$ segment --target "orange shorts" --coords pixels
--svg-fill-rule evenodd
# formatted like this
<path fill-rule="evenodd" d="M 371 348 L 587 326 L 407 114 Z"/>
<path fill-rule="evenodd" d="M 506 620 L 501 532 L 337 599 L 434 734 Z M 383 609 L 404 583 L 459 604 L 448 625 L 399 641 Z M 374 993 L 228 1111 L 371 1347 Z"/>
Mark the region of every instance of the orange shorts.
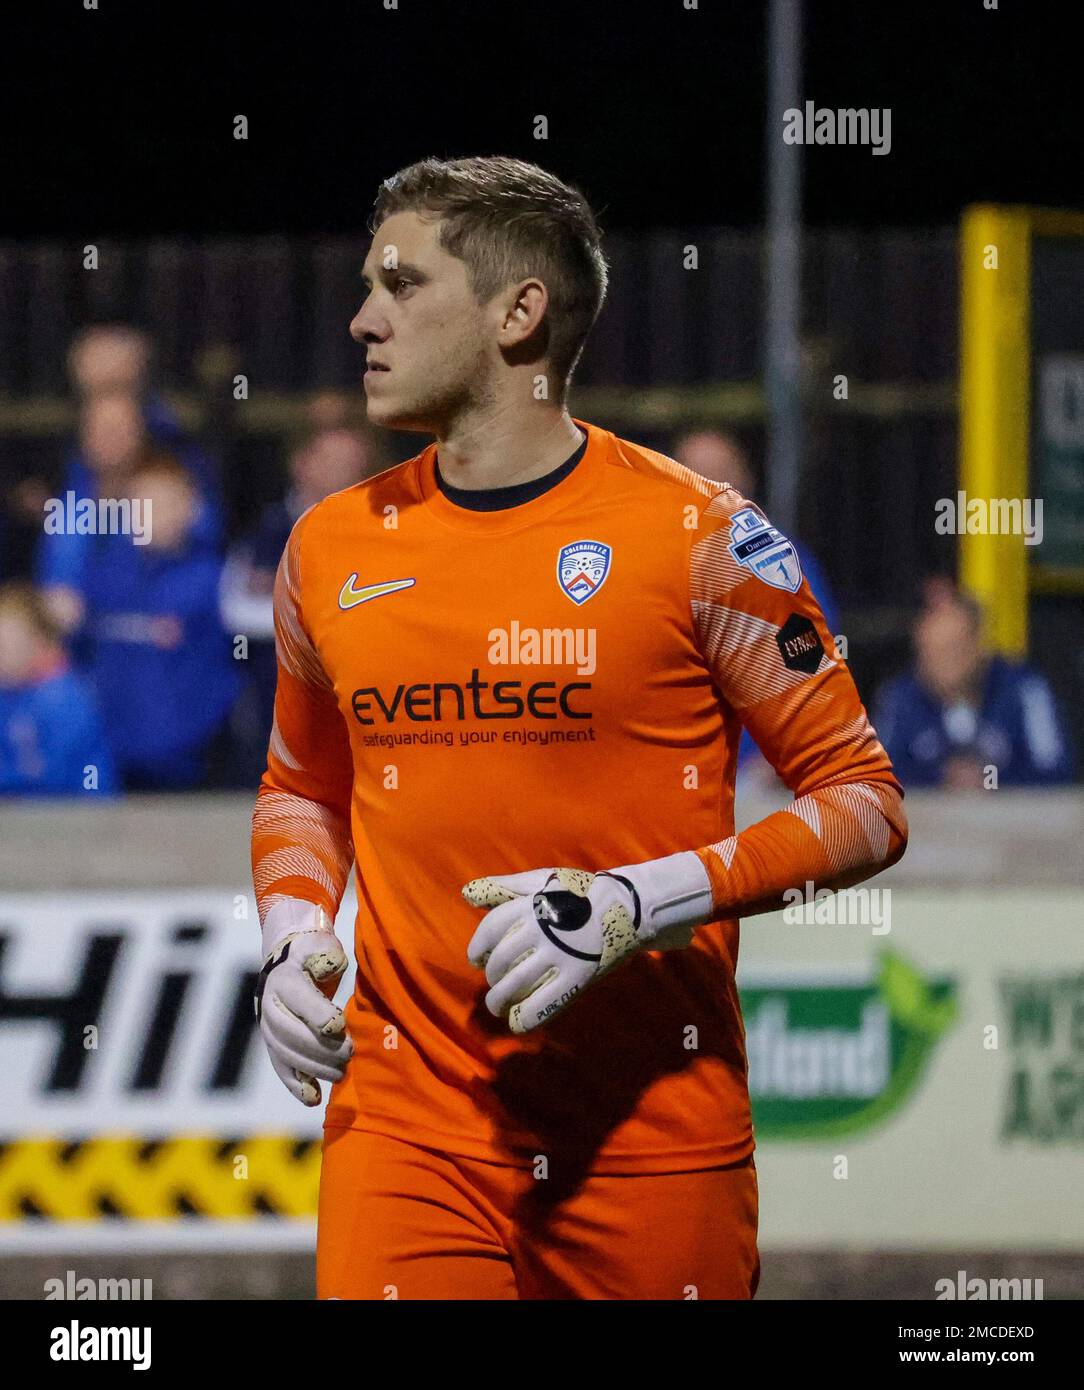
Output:
<path fill-rule="evenodd" d="M 317 1251 L 317 1296 L 322 1299 L 651 1299 L 751 1299 L 759 1282 L 757 1173 L 752 1156 L 738 1164 L 677 1173 L 612 1176 L 552 1172 L 542 1179 L 531 1170 L 457 1157 L 400 1140 L 351 1129 L 329 1128 L 324 1131 Z"/>

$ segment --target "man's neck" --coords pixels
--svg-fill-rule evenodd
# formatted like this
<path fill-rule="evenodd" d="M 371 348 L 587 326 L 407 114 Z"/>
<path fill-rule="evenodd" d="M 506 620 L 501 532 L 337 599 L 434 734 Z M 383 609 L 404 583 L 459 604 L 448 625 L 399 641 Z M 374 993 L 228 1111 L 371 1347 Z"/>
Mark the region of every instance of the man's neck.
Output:
<path fill-rule="evenodd" d="M 437 453 L 441 477 L 451 486 L 468 490 L 506 487 L 532 481 L 560 467 L 581 444 L 583 436 L 564 407 L 546 406 L 532 400 L 526 409 L 509 407 L 472 415 L 470 419 L 454 426 L 445 437 L 437 437 Z"/>

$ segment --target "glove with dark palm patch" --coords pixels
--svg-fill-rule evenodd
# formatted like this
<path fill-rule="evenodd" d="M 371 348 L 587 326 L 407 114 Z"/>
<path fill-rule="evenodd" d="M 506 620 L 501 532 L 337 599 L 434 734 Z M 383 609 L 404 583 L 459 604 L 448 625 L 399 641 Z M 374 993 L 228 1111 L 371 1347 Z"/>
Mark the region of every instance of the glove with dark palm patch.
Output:
<path fill-rule="evenodd" d="M 694 852 L 685 852 L 645 863 L 597 873 L 567 867 L 477 878 L 463 887 L 463 895 L 473 907 L 489 909 L 468 945 L 468 958 L 475 967 L 484 968 L 490 986 L 485 1003 L 494 1016 L 507 1016 L 513 1033 L 529 1032 L 562 1010 L 593 981 L 639 950 L 677 950 L 690 944 L 694 928 L 712 916 L 712 894 L 707 872 Z"/>

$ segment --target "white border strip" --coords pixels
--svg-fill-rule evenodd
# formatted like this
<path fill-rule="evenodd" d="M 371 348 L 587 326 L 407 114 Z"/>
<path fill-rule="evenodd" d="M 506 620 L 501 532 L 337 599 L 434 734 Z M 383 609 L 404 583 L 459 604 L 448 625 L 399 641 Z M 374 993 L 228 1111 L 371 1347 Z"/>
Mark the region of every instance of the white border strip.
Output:
<path fill-rule="evenodd" d="M 225 1221 L 197 1218 L 165 1222 L 132 1221 L 111 1218 L 93 1222 L 25 1221 L 0 1225 L 0 1255 L 40 1255 L 106 1252 L 162 1254 L 211 1251 L 316 1252 L 316 1220 L 259 1218 L 248 1221 Z"/>

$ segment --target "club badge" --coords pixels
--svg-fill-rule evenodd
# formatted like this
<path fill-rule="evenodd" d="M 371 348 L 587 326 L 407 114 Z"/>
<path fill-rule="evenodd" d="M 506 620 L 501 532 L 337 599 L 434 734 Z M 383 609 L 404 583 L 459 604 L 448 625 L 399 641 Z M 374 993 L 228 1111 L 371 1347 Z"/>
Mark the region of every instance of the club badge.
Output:
<path fill-rule="evenodd" d="M 565 546 L 559 552 L 557 567 L 557 579 L 562 590 L 576 605 L 581 605 L 594 595 L 606 580 L 611 569 L 612 551 L 610 545 L 584 539 Z"/>

